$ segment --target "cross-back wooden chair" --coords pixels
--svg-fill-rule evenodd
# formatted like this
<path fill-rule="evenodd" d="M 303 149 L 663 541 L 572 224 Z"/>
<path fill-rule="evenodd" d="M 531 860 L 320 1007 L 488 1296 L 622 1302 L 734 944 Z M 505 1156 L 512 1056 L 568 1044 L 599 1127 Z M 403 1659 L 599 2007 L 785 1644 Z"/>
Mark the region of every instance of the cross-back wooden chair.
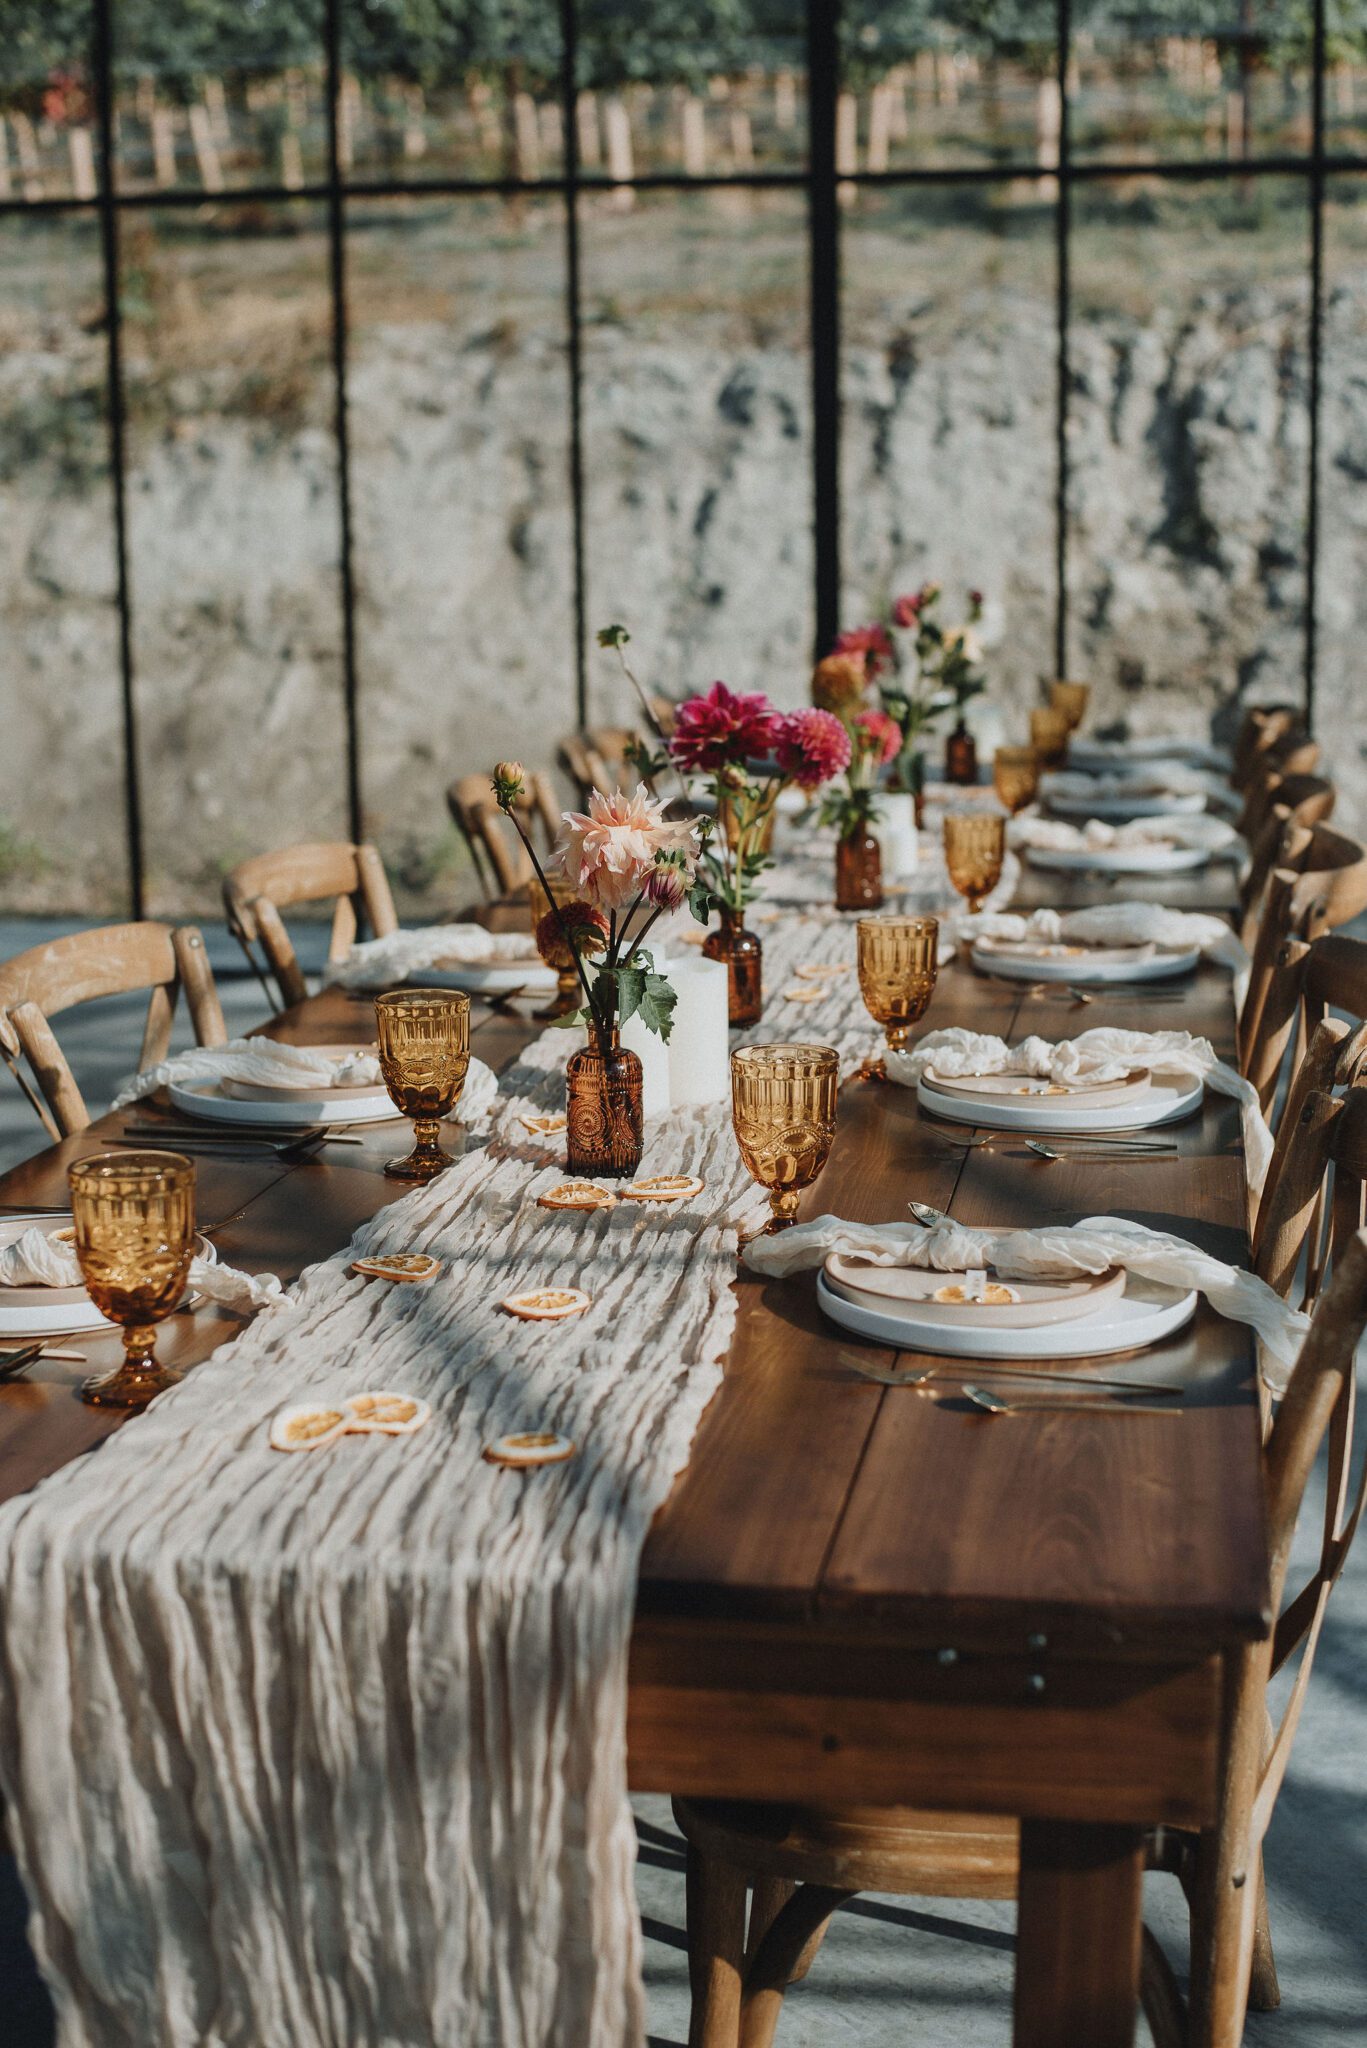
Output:
<path fill-rule="evenodd" d="M 600 727 L 566 736 L 559 745 L 560 761 L 575 784 L 581 806 L 586 806 L 594 788 L 610 792 L 619 787 L 633 786 L 643 778 L 629 758 L 629 750 L 639 743 L 639 735 L 630 728 Z M 671 729 L 674 715 L 670 706 L 667 730 Z"/>
<path fill-rule="evenodd" d="M 1283 840 L 1284 863 L 1274 868 L 1265 883 L 1251 926 L 1246 921 L 1242 936 L 1251 953 L 1248 981 L 1236 1031 L 1240 1069 L 1254 1079 L 1266 1106 L 1272 1098 L 1288 1040 L 1287 1029 L 1300 998 L 1292 971 L 1303 956 L 1294 950 L 1295 940 L 1315 940 L 1367 910 L 1367 852 L 1359 843 L 1322 825 L 1310 829 L 1288 824 Z M 1279 980 L 1282 985 L 1270 1013 L 1266 1005 Z M 1305 1045 L 1304 1033 L 1297 1027 L 1297 1057 Z"/>
<path fill-rule="evenodd" d="M 1350 1502 L 1354 1351 L 1367 1319 L 1367 1233 L 1344 1231 L 1333 1273 L 1263 1450 L 1274 1598 L 1282 1613 L 1274 1637 L 1231 1658 L 1228 1714 L 1216 1822 L 1204 1832 L 1157 1829 L 1149 1842 L 1149 1866 L 1178 1875 L 1189 1901 L 1192 1924 L 1191 1994 L 1187 2011 L 1158 1943 L 1145 1934 L 1141 1995 L 1157 2048 L 1237 2048 L 1248 2003 L 1266 2009 L 1280 2002 L 1267 1923 L 1261 1849 L 1289 1757 L 1330 1592 L 1343 1566 L 1362 1508 L 1362 1485 Z M 770 2048 L 786 1989 L 810 1968 L 834 1909 L 855 1893 L 870 1889 L 936 1897 L 1007 1897 L 1016 1890 L 1019 1866 L 1016 1821 L 900 1809 L 804 1809 L 733 1802 L 676 1800 L 674 1810 L 687 1842 L 689 1968 L 693 2002 L 688 2048 Z M 1319 1563 L 1307 1586 L 1283 1606 L 1291 1545 L 1308 1478 L 1327 1432 L 1329 1443 L 1329 1495 Z M 1299 1651 L 1301 1659 L 1288 1706 L 1274 1736 L 1268 1713 L 1268 1680 Z M 1367 1171 L 1367 1129 L 1361 1131 L 1361 1166 Z"/>
<path fill-rule="evenodd" d="M 149 1003 L 137 1067 L 139 1071 L 166 1059 L 177 1001 L 183 987 L 197 1043 L 209 1047 L 226 1043 L 227 1033 L 208 956 L 200 930 L 148 921 L 103 927 L 65 936 L 20 953 L 0 966 L 0 1053 L 52 1138 L 65 1137 L 87 1127 L 91 1117 L 49 1020 L 72 1008 L 104 997 L 148 991 Z"/>
<path fill-rule="evenodd" d="M 1251 848 L 1256 846 L 1275 809 L 1284 809 L 1294 822 L 1310 826 L 1327 821 L 1334 808 L 1336 792 L 1332 781 L 1320 774 L 1300 771 L 1288 772 L 1279 766 L 1270 768 L 1254 777 L 1245 792 L 1243 805 L 1236 826 Z"/>
<path fill-rule="evenodd" d="M 1245 716 L 1234 746 L 1231 782 L 1236 789 L 1243 790 L 1258 766 L 1275 753 L 1293 753 L 1300 743 L 1308 739 L 1301 707 L 1283 704 L 1253 707 Z"/>
<path fill-rule="evenodd" d="M 489 775 L 473 774 L 460 777 L 447 788 L 448 808 L 470 854 L 485 899 L 525 893 L 532 878 L 532 865 L 516 833 L 494 801 Z M 562 811 L 549 775 L 535 770 L 527 776 L 517 806 L 522 821 L 531 836 L 539 838 L 546 853 L 555 845 L 562 826 Z"/>
<path fill-rule="evenodd" d="M 1301 935 L 1315 936 L 1358 915 L 1367 904 L 1367 851 L 1359 841 L 1325 823 L 1307 824 L 1294 820 L 1286 806 L 1275 804 L 1250 849 L 1249 867 L 1240 888 L 1241 918 L 1240 936 L 1250 949 L 1261 911 L 1263 894 L 1272 868 L 1279 867 L 1301 874 L 1320 874 L 1324 879 L 1319 885 L 1307 884 L 1303 894 L 1306 910 L 1312 914 L 1312 927 Z M 1313 903 L 1317 885 L 1322 901 Z"/>
<path fill-rule="evenodd" d="M 398 919 L 384 865 L 374 845 L 343 842 L 308 842 L 254 856 L 238 864 L 224 878 L 222 890 L 228 927 L 236 938 L 270 998 L 272 993 L 255 948 L 259 943 L 284 1008 L 303 1000 L 307 992 L 304 974 L 280 911 L 285 908 L 335 899 L 327 961 L 343 959 L 363 924 L 373 938 L 398 930 Z"/>

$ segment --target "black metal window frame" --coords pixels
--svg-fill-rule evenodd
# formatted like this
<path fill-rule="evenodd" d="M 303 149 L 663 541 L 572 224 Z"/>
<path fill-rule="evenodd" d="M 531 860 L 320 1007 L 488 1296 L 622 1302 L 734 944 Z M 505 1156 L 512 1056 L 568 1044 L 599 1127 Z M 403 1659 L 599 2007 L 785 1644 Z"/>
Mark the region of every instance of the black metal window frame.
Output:
<path fill-rule="evenodd" d="M 577 131 L 578 29 L 576 0 L 560 0 L 563 172 L 541 178 L 355 178 L 343 175 L 339 147 L 344 0 L 324 0 L 322 31 L 327 107 L 326 176 L 292 186 L 265 181 L 230 189 L 225 202 L 323 203 L 327 217 L 339 522 L 339 563 L 348 827 L 356 840 L 364 835 L 359 667 L 356 639 L 350 444 L 348 426 L 347 201 L 379 198 L 561 196 L 564 207 L 569 492 L 571 501 L 575 708 L 581 726 L 588 718 L 580 195 L 621 186 L 621 178 L 581 170 Z M 1313 718 L 1316 682 L 1324 282 L 1324 204 L 1329 176 L 1367 172 L 1367 154 L 1326 152 L 1326 0 L 1312 0 L 1311 151 L 1198 159 L 1077 159 L 1071 141 L 1072 0 L 1055 0 L 1059 132 L 1055 187 L 1056 306 L 1054 662 L 1059 675 L 1068 673 L 1068 546 L 1072 195 L 1075 186 L 1140 176 L 1186 182 L 1292 176 L 1306 180 L 1310 238 L 1303 688 L 1307 718 Z M 799 190 L 807 197 L 816 653 L 826 649 L 840 627 L 841 187 L 988 187 L 1018 179 L 1026 168 L 1018 161 L 857 171 L 838 168 L 836 142 L 842 0 L 806 0 L 808 154 L 806 168 L 714 174 L 646 173 L 627 180 L 635 190 L 688 192 L 742 187 Z M 92 0 L 91 64 L 99 177 L 96 196 L 0 199 L 0 217 L 46 213 L 98 215 L 100 229 L 130 902 L 133 916 L 143 916 L 145 885 L 127 504 L 126 428 L 121 343 L 120 220 L 126 212 L 203 206 L 203 192 L 120 190 L 115 157 L 113 19 L 118 0 Z"/>

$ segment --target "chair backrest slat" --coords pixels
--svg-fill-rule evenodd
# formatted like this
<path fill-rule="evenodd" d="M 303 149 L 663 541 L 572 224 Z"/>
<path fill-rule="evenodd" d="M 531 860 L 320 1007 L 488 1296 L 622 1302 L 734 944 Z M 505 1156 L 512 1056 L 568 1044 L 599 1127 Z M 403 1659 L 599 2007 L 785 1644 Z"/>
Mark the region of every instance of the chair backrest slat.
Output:
<path fill-rule="evenodd" d="M 330 961 L 342 959 L 356 937 L 362 916 L 371 937 L 387 936 L 398 928 L 398 919 L 383 862 L 374 846 L 347 842 L 306 842 L 250 857 L 235 866 L 223 880 L 223 896 L 228 924 L 255 971 L 261 973 L 254 946 L 262 945 L 282 1003 L 287 1007 L 303 999 L 307 989 L 302 970 L 280 913 L 283 908 L 335 899 L 328 957 Z"/>

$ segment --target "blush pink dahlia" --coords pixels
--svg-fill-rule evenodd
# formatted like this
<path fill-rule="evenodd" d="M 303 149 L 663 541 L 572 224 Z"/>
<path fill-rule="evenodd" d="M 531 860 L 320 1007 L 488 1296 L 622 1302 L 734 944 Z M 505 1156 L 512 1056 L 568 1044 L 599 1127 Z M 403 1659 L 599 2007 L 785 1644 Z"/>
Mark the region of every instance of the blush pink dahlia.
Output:
<path fill-rule="evenodd" d="M 658 854 L 675 854 L 690 878 L 700 848 L 694 826 L 665 819 L 663 801 L 653 798 L 642 783 L 631 796 L 619 790 L 610 795 L 594 790 L 587 814 L 564 813 L 567 830 L 551 865 L 574 885 L 584 901 L 608 911 L 624 908 L 635 900 L 652 876 Z"/>
<path fill-rule="evenodd" d="M 806 790 L 812 790 L 850 766 L 852 750 L 850 734 L 846 726 L 833 714 L 818 707 L 794 712 L 781 720 L 777 743 L 777 758 L 782 772 Z"/>
<path fill-rule="evenodd" d="M 676 765 L 684 771 L 709 772 L 771 753 L 780 717 L 764 692 L 734 693 L 718 680 L 707 694 L 689 699 L 678 708 L 674 730 L 669 741 L 669 752 Z"/>
<path fill-rule="evenodd" d="M 866 709 L 855 716 L 854 724 L 857 729 L 857 743 L 861 753 L 871 756 L 878 765 L 886 764 L 896 757 L 902 746 L 902 732 L 896 721 L 887 713 L 879 709 Z"/>
<path fill-rule="evenodd" d="M 892 662 L 894 655 L 893 645 L 886 628 L 879 622 L 867 626 L 849 629 L 837 636 L 833 651 L 838 654 L 863 655 L 866 674 L 870 681 L 876 680 Z"/>

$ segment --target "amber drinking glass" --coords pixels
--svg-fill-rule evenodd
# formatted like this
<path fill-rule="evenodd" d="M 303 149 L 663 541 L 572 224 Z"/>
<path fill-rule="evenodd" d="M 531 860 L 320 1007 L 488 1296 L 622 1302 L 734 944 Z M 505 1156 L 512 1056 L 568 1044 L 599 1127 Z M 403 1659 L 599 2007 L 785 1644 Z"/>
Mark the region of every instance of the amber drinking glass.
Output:
<path fill-rule="evenodd" d="M 939 922 L 935 917 L 891 916 L 859 919 L 857 927 L 858 980 L 865 1005 L 873 1019 L 884 1027 L 887 1045 L 896 1051 L 905 1048 L 910 1026 L 924 1016 L 937 980 Z"/>
<path fill-rule="evenodd" d="M 81 1397 L 92 1405 L 139 1410 L 182 1376 L 155 1358 L 155 1325 L 174 1312 L 183 1297 L 195 1245 L 195 1170 L 192 1160 L 174 1152 L 126 1152 L 90 1156 L 69 1168 L 75 1248 L 85 1286 L 99 1311 L 122 1328 L 125 1357 L 115 1372 L 86 1382 Z"/>
<path fill-rule="evenodd" d="M 1084 681 L 1055 680 L 1050 683 L 1050 706 L 1064 717 L 1070 730 L 1076 730 L 1081 724 L 1086 714 L 1090 697 L 1090 685 Z"/>
<path fill-rule="evenodd" d="M 465 994 L 442 990 L 408 989 L 387 992 L 376 998 L 379 1061 L 386 1088 L 397 1108 L 414 1122 L 416 1143 L 411 1155 L 385 1163 L 384 1173 L 395 1178 L 425 1183 L 455 1161 L 438 1142 L 439 1125 L 460 1100 L 469 1064 L 469 1000 Z"/>
<path fill-rule="evenodd" d="M 1065 715 L 1053 706 L 1034 708 L 1030 714 L 1031 743 L 1044 768 L 1057 768 L 1065 761 L 1071 727 Z"/>
<path fill-rule="evenodd" d="M 800 1193 L 817 1179 L 829 1155 L 835 1131 L 838 1084 L 838 1056 L 832 1048 L 801 1043 L 746 1046 L 731 1054 L 733 1124 L 743 1161 L 751 1176 L 769 1191 L 772 1214 L 763 1234 L 773 1233 L 795 1222 Z"/>
<path fill-rule="evenodd" d="M 1001 803 L 1014 815 L 1032 801 L 1037 794 L 1040 770 L 1039 756 L 1033 747 L 1001 747 L 994 753 L 993 778 L 995 792 Z"/>
<path fill-rule="evenodd" d="M 1004 859 L 1006 821 L 1000 814 L 974 811 L 946 815 L 943 827 L 945 857 L 949 878 L 955 889 L 967 899 L 969 911 L 975 913 L 981 910 L 984 901 L 1000 879 Z"/>
<path fill-rule="evenodd" d="M 545 963 L 556 971 L 558 980 L 557 990 L 547 1003 L 531 1013 L 539 1020 L 552 1020 L 571 1014 L 583 1005 L 584 997 L 573 954 L 558 921 L 550 913 L 578 900 L 575 884 L 564 878 L 547 876 L 547 888 L 533 875 L 529 885 L 532 928 L 538 952 Z"/>

